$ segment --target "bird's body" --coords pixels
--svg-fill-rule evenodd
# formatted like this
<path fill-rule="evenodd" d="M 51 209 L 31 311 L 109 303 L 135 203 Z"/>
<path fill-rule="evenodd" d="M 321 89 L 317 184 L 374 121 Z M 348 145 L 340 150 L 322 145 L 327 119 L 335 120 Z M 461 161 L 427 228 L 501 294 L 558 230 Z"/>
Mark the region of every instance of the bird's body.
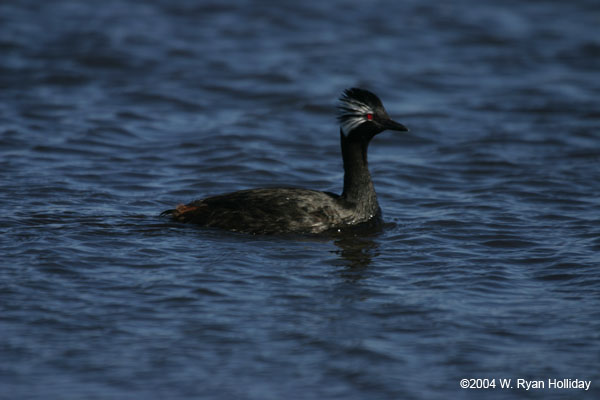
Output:
<path fill-rule="evenodd" d="M 381 214 L 378 207 L 364 213 L 357 210 L 356 205 L 348 202 L 342 197 L 333 193 L 297 188 L 268 188 L 243 190 L 198 200 L 186 205 L 180 206 L 172 212 L 174 218 L 179 221 L 195 223 L 207 227 L 223 228 L 234 231 L 257 234 L 271 234 L 295 232 L 302 233 L 320 233 L 338 227 L 355 225 L 369 220 Z"/>
<path fill-rule="evenodd" d="M 342 153 L 344 164 L 344 189 L 341 195 L 313 190 L 293 188 L 272 188 L 244 190 L 206 198 L 163 212 L 178 221 L 194 223 L 203 226 L 255 234 L 304 233 L 312 234 L 352 227 L 381 219 L 381 213 L 367 164 L 367 148 L 372 137 L 386 129 L 407 131 L 408 129 L 390 119 L 377 96 L 365 90 L 359 89 L 347 89 L 340 100 L 340 114 L 338 118 L 341 124 L 340 134 Z"/>

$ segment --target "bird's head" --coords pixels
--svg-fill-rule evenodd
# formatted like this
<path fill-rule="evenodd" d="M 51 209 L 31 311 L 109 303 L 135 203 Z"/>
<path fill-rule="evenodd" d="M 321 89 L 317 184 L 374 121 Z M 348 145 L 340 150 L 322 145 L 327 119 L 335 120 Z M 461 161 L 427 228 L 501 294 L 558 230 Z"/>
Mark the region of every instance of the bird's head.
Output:
<path fill-rule="evenodd" d="M 376 95 L 369 91 L 357 88 L 345 89 L 339 100 L 338 107 L 338 120 L 340 123 L 342 132 L 345 137 L 356 136 L 369 140 L 377 134 L 386 130 L 406 131 L 410 130 L 403 125 L 392 120 L 387 113 L 380 100 Z"/>

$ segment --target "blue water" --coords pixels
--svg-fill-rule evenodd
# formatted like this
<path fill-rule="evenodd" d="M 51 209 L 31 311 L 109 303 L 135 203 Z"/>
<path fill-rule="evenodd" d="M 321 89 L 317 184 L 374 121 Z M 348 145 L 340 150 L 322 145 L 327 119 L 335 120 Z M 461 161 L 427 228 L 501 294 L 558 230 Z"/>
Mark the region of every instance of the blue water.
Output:
<path fill-rule="evenodd" d="M 597 1 L 505 1 L 301 2 L 237 1 L 2 1 L 0 14 L 0 399 L 436 399 L 465 398 L 598 399 L 600 392 L 600 8 Z M 334 104 L 343 88 L 360 85 L 379 94 L 392 118 L 410 127 L 411 133 L 384 132 L 370 144 L 370 165 L 386 224 L 383 231 L 333 237 L 262 237 L 207 230 L 157 217 L 162 210 L 201 197 L 251 187 L 288 185 L 341 192 L 342 169 Z M 526 389 L 515 387 L 517 380 L 577 379 L 591 381 L 590 389 Z M 461 378 L 496 378 L 496 389 L 460 389 Z M 499 389 L 500 378 L 512 379 L 513 389 Z"/>

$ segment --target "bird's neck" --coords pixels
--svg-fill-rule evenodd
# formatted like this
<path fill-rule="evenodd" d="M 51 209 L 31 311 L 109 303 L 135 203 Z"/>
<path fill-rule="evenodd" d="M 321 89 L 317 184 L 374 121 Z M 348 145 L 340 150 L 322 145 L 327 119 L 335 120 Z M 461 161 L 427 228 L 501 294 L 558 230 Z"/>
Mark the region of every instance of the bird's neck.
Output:
<path fill-rule="evenodd" d="M 356 208 L 356 211 L 366 218 L 374 217 L 379 211 L 379 207 L 375 190 L 368 167 L 367 152 L 369 141 L 358 138 L 347 137 L 341 132 L 341 143 L 344 171 L 344 186 L 342 196 L 346 201 Z"/>

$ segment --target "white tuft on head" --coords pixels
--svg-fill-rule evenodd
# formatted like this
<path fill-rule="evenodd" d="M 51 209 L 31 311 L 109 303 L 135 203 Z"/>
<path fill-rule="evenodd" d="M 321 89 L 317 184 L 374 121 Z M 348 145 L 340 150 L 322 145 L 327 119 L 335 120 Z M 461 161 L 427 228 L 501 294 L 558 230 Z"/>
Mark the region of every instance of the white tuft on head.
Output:
<path fill-rule="evenodd" d="M 339 100 L 338 107 L 338 119 L 340 123 L 343 134 L 347 135 L 355 128 L 364 123 L 369 121 L 367 115 L 375 113 L 375 109 L 376 104 L 367 104 L 367 102 L 374 103 L 374 100 L 368 97 L 372 96 L 379 101 L 376 96 L 371 93 L 361 89 L 352 88 L 345 91 Z"/>

